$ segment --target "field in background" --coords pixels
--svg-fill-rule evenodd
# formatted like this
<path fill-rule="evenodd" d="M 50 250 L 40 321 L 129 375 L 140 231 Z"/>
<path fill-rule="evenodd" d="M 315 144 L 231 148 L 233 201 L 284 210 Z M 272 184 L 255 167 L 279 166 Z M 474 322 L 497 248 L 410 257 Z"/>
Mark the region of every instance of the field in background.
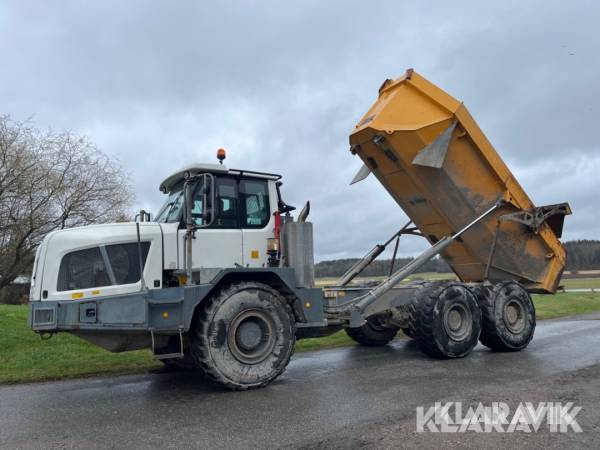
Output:
<path fill-rule="evenodd" d="M 566 278 L 568 279 L 563 278 L 560 284 L 566 289 L 596 289 L 600 291 L 600 278 Z"/>
<path fill-rule="evenodd" d="M 43 341 L 27 327 L 27 305 L 0 305 L 0 383 L 8 383 L 60 379 L 105 374 L 120 374 L 145 372 L 164 368 L 161 363 L 153 359 L 148 351 L 137 351 L 117 354 L 108 352 L 92 345 L 72 335 L 61 333 L 47 341 Z M 539 320 L 600 311 L 600 293 L 560 293 L 553 296 L 533 295 Z M 327 337 L 301 340 L 297 344 L 296 350 L 301 351 L 355 345 L 342 331 Z M 584 284 L 589 282 L 580 279 Z"/>
<path fill-rule="evenodd" d="M 565 289 L 598 289 L 600 292 L 600 277 L 593 277 L 597 274 L 594 271 L 593 273 L 565 274 L 560 284 Z M 426 272 L 411 275 L 400 284 L 406 284 L 415 280 L 454 280 L 458 278 L 452 273 L 446 273 Z M 358 277 L 351 283 L 356 284 L 362 284 L 370 282 L 381 281 L 387 277 L 383 276 L 374 276 L 372 277 Z M 332 285 L 336 282 L 337 278 L 321 278 L 316 281 L 317 286 L 321 287 L 323 286 Z"/>
<path fill-rule="evenodd" d="M 401 284 L 406 284 L 412 281 L 419 280 L 452 280 L 457 278 L 453 273 L 424 272 L 411 275 L 401 282 Z M 351 282 L 354 284 L 361 284 L 373 281 L 381 281 L 388 277 L 382 276 L 378 276 L 362 277 L 358 276 Z M 320 278 L 316 280 L 316 285 L 320 287 L 328 285 L 333 285 L 337 280 L 337 278 Z"/>

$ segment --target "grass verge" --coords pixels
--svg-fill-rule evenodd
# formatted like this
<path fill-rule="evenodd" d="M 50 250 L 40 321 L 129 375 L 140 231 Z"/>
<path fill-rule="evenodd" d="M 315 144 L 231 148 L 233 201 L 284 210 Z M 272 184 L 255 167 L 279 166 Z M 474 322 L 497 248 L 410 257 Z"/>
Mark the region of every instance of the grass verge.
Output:
<path fill-rule="evenodd" d="M 10 383 L 62 379 L 104 374 L 138 373 L 163 367 L 161 363 L 153 359 L 148 351 L 137 351 L 118 354 L 108 352 L 71 335 L 62 333 L 54 336 L 51 340 L 43 341 L 27 327 L 27 306 L 0 305 L 0 383 Z M 561 293 L 553 296 L 533 296 L 539 320 L 600 311 L 600 293 Z M 327 337 L 301 340 L 297 344 L 296 350 L 300 352 L 304 351 L 353 345 L 355 343 L 341 331 Z"/>
<path fill-rule="evenodd" d="M 542 320 L 568 316 L 600 311 L 600 293 L 584 292 L 586 293 L 560 293 L 553 295 L 532 295 L 536 308 L 536 313 L 538 320 Z"/>
<path fill-rule="evenodd" d="M 118 354 L 105 351 L 69 334 L 60 333 L 43 342 L 39 336 L 31 331 L 27 324 L 28 307 L 23 305 L 0 305 L 0 383 L 22 382 L 68 378 L 107 373 L 132 373 L 162 367 L 161 363 L 153 360 L 148 351 L 137 351 Z"/>

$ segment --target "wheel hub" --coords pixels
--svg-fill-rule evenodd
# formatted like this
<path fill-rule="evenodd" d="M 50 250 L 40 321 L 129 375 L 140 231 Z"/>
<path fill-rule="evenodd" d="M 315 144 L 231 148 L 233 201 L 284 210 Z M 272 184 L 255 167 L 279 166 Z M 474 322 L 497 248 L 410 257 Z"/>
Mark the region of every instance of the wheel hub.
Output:
<path fill-rule="evenodd" d="M 241 324 L 238 328 L 236 335 L 236 340 L 239 347 L 245 350 L 251 350 L 256 348 L 261 342 L 263 338 L 263 334 L 261 328 L 259 324 L 253 321 L 247 320 Z"/>
<path fill-rule="evenodd" d="M 525 319 L 525 312 L 523 304 L 517 299 L 512 299 L 506 303 L 503 312 L 503 320 L 507 328 L 510 332 L 514 334 L 518 334 L 522 332 L 526 326 Z"/>
<path fill-rule="evenodd" d="M 472 327 L 472 316 L 470 311 L 466 306 L 461 303 L 452 303 L 446 310 L 444 316 L 444 327 L 446 332 L 450 338 L 456 341 L 462 341 L 470 335 Z"/>
<path fill-rule="evenodd" d="M 230 325 L 228 332 L 228 343 L 230 350 L 235 358 L 239 361 L 245 364 L 257 364 L 264 360 L 272 351 L 276 342 L 274 330 L 274 324 L 272 319 L 266 311 L 256 310 L 246 310 L 237 315 Z"/>

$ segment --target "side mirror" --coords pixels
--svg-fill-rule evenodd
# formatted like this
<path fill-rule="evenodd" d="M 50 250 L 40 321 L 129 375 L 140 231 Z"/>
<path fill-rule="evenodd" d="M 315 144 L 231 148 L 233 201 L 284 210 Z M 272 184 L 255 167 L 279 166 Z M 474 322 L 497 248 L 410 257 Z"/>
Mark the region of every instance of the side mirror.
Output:
<path fill-rule="evenodd" d="M 134 220 L 136 222 L 150 222 L 151 220 L 151 213 L 148 212 L 142 209 L 143 210 L 140 210 L 138 214 L 135 215 Z"/>
<path fill-rule="evenodd" d="M 214 213 L 215 203 L 215 189 L 214 176 L 211 174 L 202 174 L 198 185 L 201 189 L 202 207 L 201 215 L 202 219 L 202 223 L 201 227 L 208 227 L 213 223 L 215 215 Z"/>
<path fill-rule="evenodd" d="M 214 178 L 212 174 L 206 173 L 187 177 L 184 184 L 185 216 L 186 227 L 190 232 L 196 229 L 209 227 L 212 223 L 214 219 L 215 187 Z M 194 212 L 196 208 L 200 208 L 200 212 Z M 200 223 L 196 222 L 197 217 L 201 219 Z"/>

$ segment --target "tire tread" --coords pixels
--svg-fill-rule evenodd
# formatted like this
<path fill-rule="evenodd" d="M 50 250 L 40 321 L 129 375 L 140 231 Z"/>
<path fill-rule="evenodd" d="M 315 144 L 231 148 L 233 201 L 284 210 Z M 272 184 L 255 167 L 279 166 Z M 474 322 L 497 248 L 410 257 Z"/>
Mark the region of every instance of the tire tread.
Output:
<path fill-rule="evenodd" d="M 232 390 L 245 390 L 264 387 L 284 372 L 294 351 L 295 345 L 295 321 L 291 306 L 280 293 L 268 285 L 257 282 L 237 282 L 223 288 L 213 295 L 199 311 L 197 323 L 193 330 L 191 350 L 196 364 L 204 373 L 209 380 Z M 292 325 L 291 351 L 285 363 L 273 375 L 259 383 L 250 386 L 238 383 L 226 377 L 219 371 L 211 357 L 207 348 L 207 334 L 212 319 L 220 305 L 237 292 L 249 289 L 262 290 L 268 292 L 278 299 L 288 316 Z"/>

